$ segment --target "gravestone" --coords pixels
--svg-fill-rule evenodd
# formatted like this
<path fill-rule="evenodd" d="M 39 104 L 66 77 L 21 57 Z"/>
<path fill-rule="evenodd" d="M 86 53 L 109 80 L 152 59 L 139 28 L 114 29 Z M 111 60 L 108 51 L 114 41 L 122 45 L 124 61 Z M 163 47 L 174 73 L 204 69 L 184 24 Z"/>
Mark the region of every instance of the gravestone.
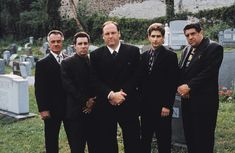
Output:
<path fill-rule="evenodd" d="M 20 76 L 21 75 L 20 71 L 20 67 L 19 66 L 20 62 L 16 61 L 13 61 L 12 66 L 14 76 L 15 75 L 19 75 Z"/>
<path fill-rule="evenodd" d="M 31 68 L 33 68 L 35 65 L 35 60 L 34 56 L 27 56 L 25 60 L 25 61 L 30 63 Z"/>
<path fill-rule="evenodd" d="M 235 30 L 233 29 L 227 29 L 223 31 L 220 31 L 218 35 L 219 39 L 219 43 L 224 46 L 227 47 L 235 47 Z"/>
<path fill-rule="evenodd" d="M 44 42 L 41 50 L 45 56 L 47 54 L 50 52 L 49 46 L 49 43 L 48 42 Z"/>
<path fill-rule="evenodd" d="M 0 74 L 4 74 L 5 72 L 5 60 L 4 59 L 0 59 Z"/>
<path fill-rule="evenodd" d="M 181 97 L 178 95 L 176 95 L 175 100 L 173 107 L 172 122 L 172 144 L 181 146 L 185 147 L 186 142 L 185 140 L 183 126 L 182 114 L 181 103 Z"/>
<path fill-rule="evenodd" d="M 21 62 L 25 62 L 27 57 L 27 55 L 20 55 L 19 60 Z"/>
<path fill-rule="evenodd" d="M 235 57 L 235 50 L 231 51 L 233 52 L 224 52 L 224 58 L 220 68 L 219 77 L 219 86 L 222 87 L 227 87 L 225 88 L 230 89 L 234 88 L 235 82 L 235 63 L 234 65 Z"/>
<path fill-rule="evenodd" d="M 10 45 L 9 48 L 11 54 L 16 54 L 17 52 L 18 47 L 16 47 L 18 46 L 14 43 Z"/>
<path fill-rule="evenodd" d="M 10 60 L 10 51 L 7 50 L 3 52 L 3 59 L 4 59 L 6 64 L 8 64 Z"/>
<path fill-rule="evenodd" d="M 31 45 L 33 44 L 29 43 L 26 43 L 24 46 L 24 48 L 26 52 L 27 55 L 32 55 L 32 49 Z"/>
<path fill-rule="evenodd" d="M 69 56 L 71 56 L 75 51 L 74 47 L 72 46 L 74 45 L 70 45 L 68 46 L 67 47 L 65 53 Z"/>
<path fill-rule="evenodd" d="M 22 78 L 22 77 L 15 75 L 0 75 L 0 110 L 6 111 L 9 112 L 16 114 L 28 114 L 29 112 L 29 99 L 28 88 L 28 84 L 27 80 Z"/>
<path fill-rule="evenodd" d="M 187 41 L 184 34 L 183 30 L 186 25 L 187 25 L 188 21 L 184 20 L 176 20 L 174 21 L 170 21 L 170 32 L 171 30 L 170 37 L 170 47 L 174 49 L 178 49 L 183 48 L 181 47 L 187 45 Z"/>
<path fill-rule="evenodd" d="M 34 39 L 35 38 L 31 36 L 30 38 L 29 36 L 29 43 L 32 44 L 33 44 Z"/>
<path fill-rule="evenodd" d="M 24 78 L 25 78 L 32 75 L 31 66 L 30 62 L 21 62 L 19 63 L 20 75 Z"/>

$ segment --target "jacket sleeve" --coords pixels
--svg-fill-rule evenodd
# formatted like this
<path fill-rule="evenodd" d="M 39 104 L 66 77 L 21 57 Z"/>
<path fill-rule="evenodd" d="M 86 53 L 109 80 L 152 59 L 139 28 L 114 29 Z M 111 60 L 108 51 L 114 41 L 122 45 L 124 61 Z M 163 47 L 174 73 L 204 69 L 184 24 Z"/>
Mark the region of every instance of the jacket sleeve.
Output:
<path fill-rule="evenodd" d="M 164 104 L 163 103 L 163 107 L 166 107 L 171 109 L 175 100 L 175 96 L 178 83 L 179 78 L 179 74 L 178 61 L 177 56 L 176 54 L 172 54 L 169 58 L 168 61 L 169 61 L 166 69 L 167 69 L 166 82 L 165 80 L 166 85 L 164 85 L 168 88 L 166 90 L 168 91 L 168 95 L 166 100 Z"/>
<path fill-rule="evenodd" d="M 48 88 L 47 87 L 47 78 L 46 69 L 43 62 L 38 62 L 36 63 L 35 74 L 35 85 L 34 83 L 35 89 L 35 94 L 38 107 L 39 112 L 45 111 L 49 111 L 50 105 L 50 101 L 48 97 L 50 97 L 49 94 L 49 92 L 47 92 Z"/>

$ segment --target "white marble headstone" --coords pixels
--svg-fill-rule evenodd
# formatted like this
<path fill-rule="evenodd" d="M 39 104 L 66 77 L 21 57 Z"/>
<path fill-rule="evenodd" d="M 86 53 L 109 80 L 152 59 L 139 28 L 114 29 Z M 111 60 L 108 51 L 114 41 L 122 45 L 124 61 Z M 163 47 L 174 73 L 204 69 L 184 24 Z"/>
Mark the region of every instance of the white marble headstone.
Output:
<path fill-rule="evenodd" d="M 29 100 L 28 85 L 28 81 L 19 76 L 15 75 L 11 75 L 7 74 L 8 75 L 0 75 L 0 108 L 1 110 L 17 114 L 28 114 L 29 112 Z"/>

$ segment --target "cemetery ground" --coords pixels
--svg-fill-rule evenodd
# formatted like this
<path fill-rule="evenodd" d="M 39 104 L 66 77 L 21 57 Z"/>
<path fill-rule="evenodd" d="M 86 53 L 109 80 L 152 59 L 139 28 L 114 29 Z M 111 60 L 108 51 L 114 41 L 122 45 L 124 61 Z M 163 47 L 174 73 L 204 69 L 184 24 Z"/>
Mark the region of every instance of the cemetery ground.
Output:
<path fill-rule="evenodd" d="M 43 153 L 44 149 L 43 123 L 39 116 L 37 115 L 33 118 L 17 121 L 9 117 L 3 116 L 0 115 L 0 152 L 3 153 Z M 234 153 L 235 151 L 235 108 L 235 100 L 231 101 L 220 102 L 220 106 L 219 111 L 217 123 L 216 133 L 215 148 L 215 153 Z M 34 87 L 30 86 L 29 89 L 29 96 L 30 112 L 38 115 L 37 107 L 34 95 Z M 69 149 L 65 133 L 63 128 L 60 134 L 60 153 L 69 153 Z M 185 149 L 177 147 L 172 147 L 172 153 L 186 153 Z M 118 135 L 120 153 L 124 153 L 123 151 L 123 147 L 121 139 L 121 134 L 119 130 Z"/>

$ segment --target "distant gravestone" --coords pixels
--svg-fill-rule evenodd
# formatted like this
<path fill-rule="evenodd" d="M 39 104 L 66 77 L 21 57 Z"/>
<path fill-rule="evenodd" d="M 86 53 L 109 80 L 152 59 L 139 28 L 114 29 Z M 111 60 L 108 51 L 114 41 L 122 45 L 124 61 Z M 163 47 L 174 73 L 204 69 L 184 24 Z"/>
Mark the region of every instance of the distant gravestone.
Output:
<path fill-rule="evenodd" d="M 5 72 L 5 60 L 4 59 L 0 59 L 0 74 L 4 74 Z"/>
<path fill-rule="evenodd" d="M 67 47 L 65 53 L 70 56 L 71 55 L 75 52 L 75 50 L 73 46 L 74 45 L 70 45 L 68 46 Z"/>
<path fill-rule="evenodd" d="M 29 36 L 29 43 L 32 44 L 33 44 L 34 39 L 35 38 L 31 36 L 30 38 Z"/>
<path fill-rule="evenodd" d="M 24 46 L 24 50 L 25 50 L 27 55 L 32 55 L 32 49 L 31 45 L 33 44 L 29 43 L 26 43 Z"/>
<path fill-rule="evenodd" d="M 184 34 L 183 30 L 186 25 L 187 25 L 188 21 L 184 20 L 174 20 L 176 21 L 171 21 L 170 24 L 170 32 L 171 30 L 170 37 L 170 47 L 174 49 L 179 49 L 183 46 L 187 45 L 187 42 L 185 37 Z"/>
<path fill-rule="evenodd" d="M 44 55 L 48 54 L 50 52 L 49 47 L 49 43 L 48 42 L 44 42 L 42 47 L 42 51 Z"/>
<path fill-rule="evenodd" d="M 19 75 L 20 76 L 21 75 L 20 71 L 20 67 L 19 66 L 20 62 L 16 61 L 13 61 L 12 66 L 14 76 L 15 75 Z"/>
<path fill-rule="evenodd" d="M 227 47 L 235 47 L 235 30 L 233 29 L 227 29 L 223 31 L 220 31 L 218 35 L 219 39 L 219 43 L 224 46 Z"/>
<path fill-rule="evenodd" d="M 35 60 L 34 56 L 29 56 L 27 57 L 26 57 L 25 61 L 28 62 L 30 62 L 30 65 L 32 69 L 35 65 Z"/>
<path fill-rule="evenodd" d="M 20 55 L 19 61 L 21 62 L 25 62 L 27 57 L 27 55 Z"/>
<path fill-rule="evenodd" d="M 234 87 L 235 83 L 235 63 L 234 65 L 235 57 L 235 50 L 232 52 L 225 52 L 224 54 L 224 58 L 220 69 L 219 76 L 219 86 L 222 87 L 227 87 L 225 88 L 230 89 Z"/>
<path fill-rule="evenodd" d="M 18 46 L 17 45 L 13 43 L 13 44 L 10 45 L 9 49 L 11 54 L 16 54 L 17 52 Z"/>
<path fill-rule="evenodd" d="M 3 52 L 3 59 L 4 59 L 6 64 L 8 64 L 10 60 L 10 51 L 7 50 Z"/>
<path fill-rule="evenodd" d="M 28 114 L 29 112 L 29 104 L 28 85 L 28 81 L 19 76 L 15 75 L 0 75 L 0 110 L 6 111 L 9 112 L 16 114 Z"/>
<path fill-rule="evenodd" d="M 32 72 L 31 70 L 31 66 L 30 62 L 21 62 L 20 64 L 19 62 L 20 75 L 24 78 L 29 77 L 27 76 L 31 76 Z"/>

